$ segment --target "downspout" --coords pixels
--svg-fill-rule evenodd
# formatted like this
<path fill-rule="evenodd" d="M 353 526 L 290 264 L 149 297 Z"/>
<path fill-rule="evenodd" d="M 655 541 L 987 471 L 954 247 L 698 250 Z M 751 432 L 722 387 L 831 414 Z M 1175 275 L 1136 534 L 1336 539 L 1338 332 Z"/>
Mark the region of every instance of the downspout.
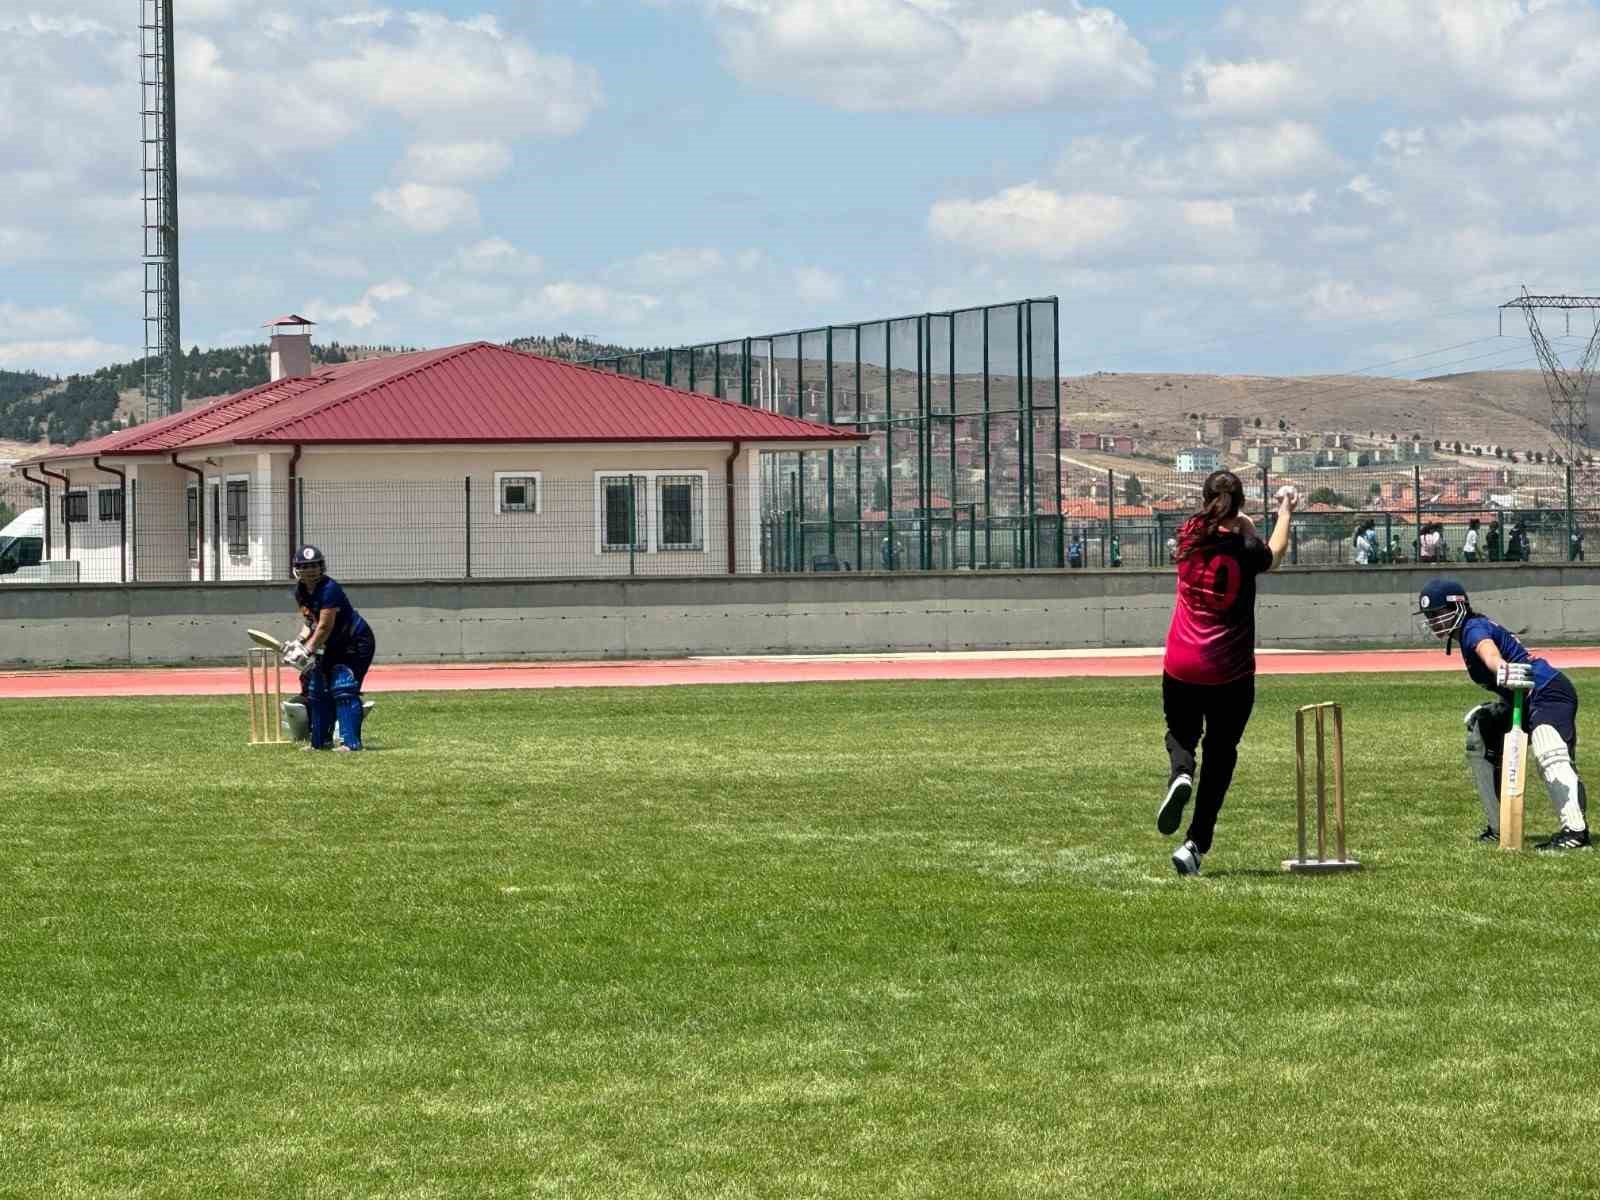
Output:
<path fill-rule="evenodd" d="M 288 540 L 292 564 L 297 548 L 299 498 L 298 493 L 297 466 L 303 447 L 296 443 L 288 463 Z M 291 568 L 291 579 L 294 574 Z"/>
<path fill-rule="evenodd" d="M 197 493 L 196 516 L 196 550 L 199 582 L 205 582 L 204 548 L 205 544 L 205 513 L 206 491 L 204 473 L 200 469 L 180 463 L 176 452 L 172 452 L 171 461 L 174 466 L 193 475 L 196 479 Z"/>
<path fill-rule="evenodd" d="M 38 469 L 42 475 L 60 480 L 62 485 L 63 506 L 67 494 L 71 487 L 70 479 L 64 474 L 53 472 L 41 465 Z M 70 561 L 72 553 L 72 543 L 70 525 L 67 521 L 63 510 L 62 523 L 66 558 Z"/>
<path fill-rule="evenodd" d="M 121 543 L 120 565 L 121 571 L 121 582 L 126 584 L 128 571 L 127 508 L 127 480 L 125 471 L 102 465 L 99 456 L 94 456 L 92 463 L 96 470 L 112 474 L 118 478 L 122 501 L 119 507 L 119 535 Z"/>
<path fill-rule="evenodd" d="M 42 489 L 44 496 L 44 561 L 50 561 L 52 544 L 51 531 L 51 507 L 50 486 L 48 482 L 42 479 L 35 479 L 27 474 L 27 468 L 22 468 L 19 472 L 26 481 Z"/>
<path fill-rule="evenodd" d="M 742 450 L 742 441 L 734 439 L 726 463 L 726 514 L 728 569 L 728 574 L 732 576 L 737 574 L 737 544 L 734 464 Z"/>

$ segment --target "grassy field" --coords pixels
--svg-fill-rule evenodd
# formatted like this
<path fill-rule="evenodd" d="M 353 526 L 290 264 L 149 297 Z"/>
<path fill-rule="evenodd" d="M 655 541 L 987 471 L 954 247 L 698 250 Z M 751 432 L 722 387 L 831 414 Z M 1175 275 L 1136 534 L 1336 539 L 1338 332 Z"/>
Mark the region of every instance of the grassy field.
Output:
<path fill-rule="evenodd" d="M 1471 844 L 1482 819 L 1461 764 L 1461 715 L 1476 696 L 1457 676 L 1266 678 L 1205 877 L 1177 878 L 1152 818 L 1166 778 L 1155 681 L 926 683 L 382 696 L 361 757 L 246 748 L 241 700 L 10 702 L 0 708 L 7 781 L 0 817 L 0 1197 L 537 1197 L 1575 1196 L 1600 1190 L 1600 1166 L 1587 1143 L 1600 1111 L 1591 1021 L 1599 989 L 1595 853 L 1515 856 Z M 1345 703 L 1355 876 L 1287 878 L 1277 865 L 1292 849 L 1292 706 L 1325 698 Z M 1538 784 L 1530 788 L 1529 832 L 1548 832 L 1550 811 Z"/>

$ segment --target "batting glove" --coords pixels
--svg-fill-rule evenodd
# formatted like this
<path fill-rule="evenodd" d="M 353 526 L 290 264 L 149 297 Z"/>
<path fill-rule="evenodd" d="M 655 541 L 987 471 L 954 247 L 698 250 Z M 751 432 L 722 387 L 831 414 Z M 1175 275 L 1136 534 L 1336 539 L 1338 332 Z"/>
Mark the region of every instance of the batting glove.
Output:
<path fill-rule="evenodd" d="M 1533 684 L 1530 665 L 1523 663 L 1503 662 L 1496 670 L 1496 683 L 1499 688 L 1514 691 L 1532 690 Z"/>
<path fill-rule="evenodd" d="M 314 657 L 301 642 L 290 642 L 284 648 L 282 656 L 283 664 L 302 675 L 311 669 L 315 663 Z"/>

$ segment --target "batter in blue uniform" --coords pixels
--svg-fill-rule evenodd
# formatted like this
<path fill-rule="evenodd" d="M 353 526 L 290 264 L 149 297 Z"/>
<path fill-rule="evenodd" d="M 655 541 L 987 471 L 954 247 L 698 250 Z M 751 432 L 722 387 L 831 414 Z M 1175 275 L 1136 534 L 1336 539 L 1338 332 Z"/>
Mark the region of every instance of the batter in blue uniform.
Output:
<path fill-rule="evenodd" d="M 304 545 L 296 552 L 293 567 L 297 582 L 295 600 L 306 625 L 299 640 L 314 657 L 320 651 L 320 658 L 302 675 L 310 732 L 311 750 L 330 749 L 335 717 L 342 742 L 339 750 L 356 751 L 363 749 L 360 734 L 363 712 L 360 689 L 375 654 L 375 635 L 336 580 L 327 574 L 324 556 L 316 546 Z"/>
<path fill-rule="evenodd" d="M 1498 842 L 1500 746 L 1511 722 L 1513 692 L 1526 692 L 1525 719 L 1532 755 L 1542 774 L 1560 828 L 1536 849 L 1561 850 L 1591 846 L 1586 820 L 1586 795 L 1575 769 L 1578 698 L 1571 680 L 1544 659 L 1531 654 L 1512 632 L 1486 616 L 1473 611 L 1464 587 L 1456 580 L 1432 579 L 1420 592 L 1417 611 L 1431 634 L 1445 642 L 1447 655 L 1456 639 L 1470 680 L 1496 695 L 1496 700 L 1475 707 L 1467 715 L 1467 762 L 1488 821 L 1479 841 Z"/>

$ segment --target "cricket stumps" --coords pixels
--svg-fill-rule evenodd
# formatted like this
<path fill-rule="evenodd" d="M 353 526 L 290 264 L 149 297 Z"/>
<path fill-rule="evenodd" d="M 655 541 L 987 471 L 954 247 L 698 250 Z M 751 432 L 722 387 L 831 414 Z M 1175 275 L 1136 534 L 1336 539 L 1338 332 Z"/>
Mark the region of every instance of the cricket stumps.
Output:
<path fill-rule="evenodd" d="M 1362 864 L 1347 857 L 1346 846 L 1342 707 L 1335 701 L 1302 706 L 1296 711 L 1295 730 L 1297 834 L 1297 857 L 1282 861 L 1283 870 L 1293 872 L 1324 872 L 1357 870 Z M 1308 716 L 1315 733 L 1316 856 L 1308 857 L 1306 730 Z M 1328 761 L 1331 756 L 1335 858 L 1328 858 L 1328 778 Z M 1327 727 L 1332 721 L 1331 751 Z"/>
<path fill-rule="evenodd" d="M 251 746 L 288 744 L 291 740 L 283 730 L 282 717 L 283 700 L 282 663 L 278 653 L 262 647 L 252 647 L 247 654 L 246 659 Z"/>

